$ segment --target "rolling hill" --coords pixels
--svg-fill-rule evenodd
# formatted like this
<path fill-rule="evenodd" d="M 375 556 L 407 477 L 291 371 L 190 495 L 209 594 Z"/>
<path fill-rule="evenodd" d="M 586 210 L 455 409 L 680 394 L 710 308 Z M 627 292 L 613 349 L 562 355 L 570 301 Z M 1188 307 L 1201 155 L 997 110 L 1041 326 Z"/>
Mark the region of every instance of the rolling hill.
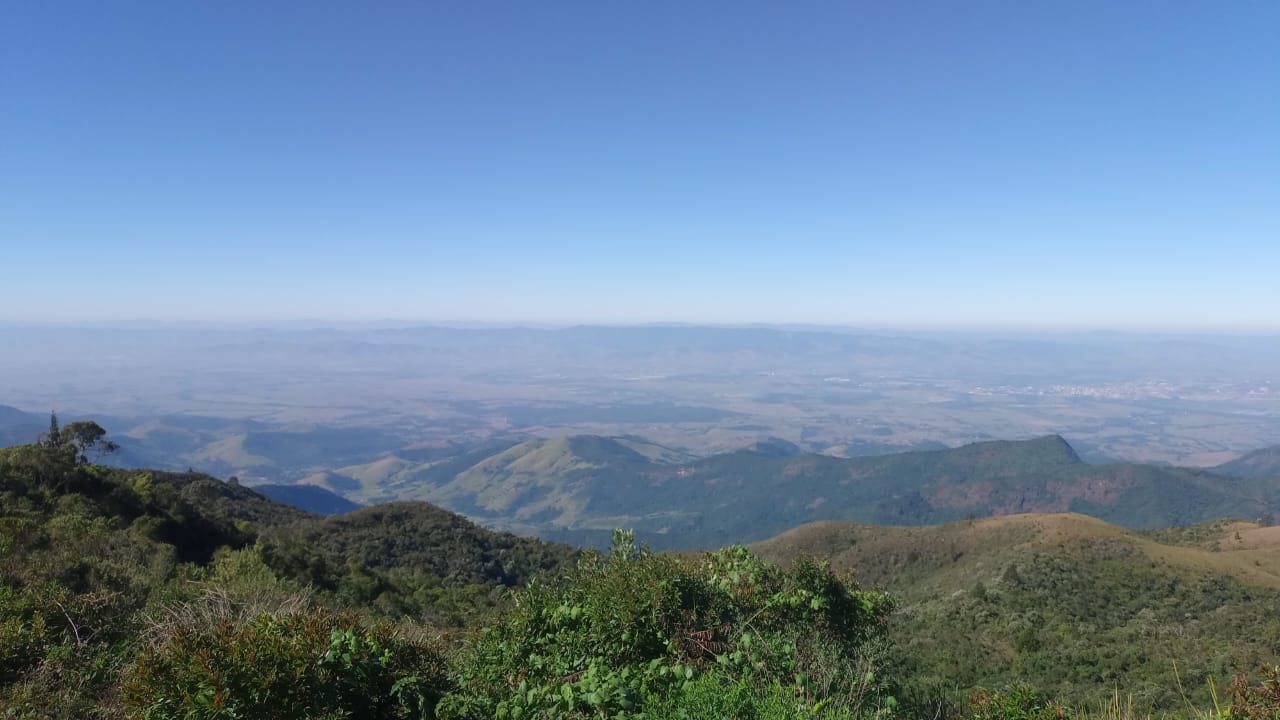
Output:
<path fill-rule="evenodd" d="M 377 605 L 391 614 L 429 617 L 447 627 L 502 600 L 501 588 L 526 582 L 536 573 L 577 556 L 571 547 L 486 529 L 455 513 L 415 500 L 364 509 L 316 485 L 244 486 L 199 473 L 70 464 L 45 445 L 0 446 L 0 547 L 25 547 L 44 552 L 35 529 L 71 518 L 96 520 L 91 531 L 105 535 L 91 550 L 109 557 L 119 546 L 146 545 L 140 556 L 157 558 L 157 565 L 173 573 L 173 559 L 208 565 L 221 550 L 253 550 L 279 576 L 312 586 L 329 599 L 352 599 L 353 593 L 370 592 L 355 604 Z M 15 549 L 13 557 L 0 557 L 0 572 L 13 563 L 35 574 L 43 566 L 26 563 Z"/>
<path fill-rule="evenodd" d="M 1176 710 L 1184 701 L 1177 689 L 1178 679 L 1196 701 L 1207 700 L 1207 681 L 1211 676 L 1224 685 L 1237 670 L 1274 662 L 1280 652 L 1280 624 L 1273 611 L 1280 603 L 1280 529 L 1242 521 L 1223 521 L 1151 532 L 1136 532 L 1087 516 L 1072 513 L 1015 515 L 918 527 L 896 527 L 844 522 L 820 522 L 803 525 L 751 547 L 764 557 L 785 564 L 803 555 L 829 559 L 836 570 L 853 571 L 862 583 L 883 586 L 902 602 L 894 621 L 893 639 L 905 668 L 921 693 L 1028 682 L 1071 701 L 1094 702 L 1117 686 L 1134 695 L 1140 706 Z"/>
<path fill-rule="evenodd" d="M 424 502 L 403 501 L 356 509 L 350 513 L 278 526 L 262 533 L 261 544 L 269 563 L 275 564 L 299 578 L 323 587 L 337 586 L 346 573 L 410 573 L 433 578 L 433 582 L 460 585 L 510 586 L 527 583 L 538 571 L 554 567 L 577 554 L 568 546 L 487 530 L 459 515 Z M 318 565 L 311 559 L 304 568 L 283 558 L 301 550 L 308 558 L 323 558 Z"/>
<path fill-rule="evenodd" d="M 309 484 L 291 485 L 265 484 L 256 486 L 254 489 L 280 502 L 320 515 L 331 515 L 347 513 L 361 506 L 321 486 Z"/>
<path fill-rule="evenodd" d="M 766 442 L 746 450 L 675 462 L 658 448 L 619 438 L 575 436 L 566 438 L 531 440 L 490 453 L 476 451 L 444 460 L 414 465 L 383 459 L 374 464 L 341 469 L 342 475 L 365 478 L 355 500 L 417 498 L 436 503 L 490 524 L 572 542 L 603 545 L 614 527 L 633 527 L 656 548 L 707 547 L 758 540 L 808 521 L 831 519 L 898 525 L 928 524 L 964 518 L 1032 512 L 1081 512 L 1132 528 L 1183 525 L 1221 517 L 1258 517 L 1271 510 L 1277 498 L 1275 484 L 1244 478 L 1231 478 L 1201 470 L 1127 463 L 1095 465 L 1084 462 L 1061 436 L 1047 436 L 1028 440 L 982 442 L 951 449 L 848 458 L 802 453 L 788 443 Z"/>
<path fill-rule="evenodd" d="M 33 413 L 29 413 L 8 405 L 0 405 L 0 446 L 32 441 L 38 433 L 48 428 L 48 417 Z"/>
<path fill-rule="evenodd" d="M 1270 479 L 1280 478 L 1280 446 L 1272 446 L 1248 453 L 1234 460 L 1224 463 L 1213 468 L 1214 472 L 1228 476 L 1252 479 Z"/>

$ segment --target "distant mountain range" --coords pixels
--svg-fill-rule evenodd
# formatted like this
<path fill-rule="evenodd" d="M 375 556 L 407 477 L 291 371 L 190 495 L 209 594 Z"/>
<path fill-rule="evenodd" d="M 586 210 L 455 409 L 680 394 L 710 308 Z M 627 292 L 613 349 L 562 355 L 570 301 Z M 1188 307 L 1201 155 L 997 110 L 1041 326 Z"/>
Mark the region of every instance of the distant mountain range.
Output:
<path fill-rule="evenodd" d="M 48 429 L 48 416 L 42 416 L 5 405 L 0 405 L 0 446 L 7 446 L 34 441 L 38 433 Z"/>
<path fill-rule="evenodd" d="M 813 453 L 789 441 L 770 437 L 738 451 L 700 457 L 635 436 L 582 435 L 524 440 L 505 438 L 461 444 L 412 445 L 381 430 L 319 427 L 283 432 L 249 421 L 179 416 L 127 423 L 128 433 L 116 433 L 122 450 L 106 460 L 125 466 L 197 467 L 227 476 L 244 467 L 313 468 L 271 481 L 259 489 L 279 499 L 320 514 L 338 514 L 360 505 L 407 499 L 427 500 L 492 526 L 580 544 L 604 545 L 615 527 L 631 527 L 656 548 L 710 547 L 759 540 L 804 522 L 834 519 L 908 526 L 1023 512 L 1081 512 L 1135 529 L 1184 524 L 1225 517 L 1260 518 L 1280 507 L 1280 447 L 1263 449 L 1208 470 L 1120 462 L 1099 464 L 1086 463 L 1062 437 L 1054 435 L 1027 440 L 981 442 L 956 448 L 845 458 Z M 47 416 L 0 406 L 0 441 L 28 442 L 47 426 Z"/>
<path fill-rule="evenodd" d="M 758 540 L 802 523 L 829 519 L 900 525 L 916 525 L 1027 512 L 1080 512 L 1135 529 L 1187 524 L 1224 517 L 1256 518 L 1273 511 L 1280 497 L 1277 485 L 1263 477 L 1231 477 L 1205 470 L 1127 463 L 1094 465 L 1083 461 L 1063 438 L 1053 435 L 1029 440 L 982 442 L 951 449 L 846 459 L 801 452 L 794 445 L 773 441 L 740 451 L 695 459 L 637 439 L 590 436 L 532 440 L 503 448 L 420 464 L 393 457 L 335 471 L 340 481 L 329 489 L 362 501 L 402 498 L 425 499 L 491 524 L 572 542 L 602 544 L 613 527 L 633 527 L 655 547 L 707 547 Z"/>

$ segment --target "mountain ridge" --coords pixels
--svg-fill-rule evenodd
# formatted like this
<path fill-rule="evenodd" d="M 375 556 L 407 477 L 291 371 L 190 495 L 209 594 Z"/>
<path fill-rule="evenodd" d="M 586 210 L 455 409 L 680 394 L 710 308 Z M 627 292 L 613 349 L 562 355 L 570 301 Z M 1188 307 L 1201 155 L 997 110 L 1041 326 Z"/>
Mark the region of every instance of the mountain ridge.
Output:
<path fill-rule="evenodd" d="M 281 484 L 257 484 L 253 489 L 277 501 L 320 515 L 330 515 L 343 514 L 358 509 L 360 505 L 349 500 L 339 494 L 319 485 L 308 484 L 285 485 Z"/>
<path fill-rule="evenodd" d="M 1257 449 L 1234 459 L 1211 468 L 1214 472 L 1235 477 L 1250 479 L 1265 479 L 1280 478 L 1280 445 Z"/>
<path fill-rule="evenodd" d="M 590 544 L 604 544 L 613 527 L 633 527 L 656 548 L 705 547 L 758 540 L 797 524 L 825 519 L 911 525 L 1026 512 L 1082 512 L 1134 528 L 1187 524 L 1225 516 L 1259 517 L 1273 509 L 1277 489 L 1267 481 L 1225 477 L 1204 470 L 1128 463 L 1087 464 L 1064 437 L 1052 434 L 1028 439 L 982 441 L 954 448 L 848 458 L 799 452 L 789 442 L 773 441 L 727 453 L 674 462 L 653 460 L 658 451 L 644 453 L 618 438 L 582 436 L 527 440 L 491 454 L 406 467 L 363 491 L 368 496 L 423 499 L 508 529 Z M 343 472 L 368 476 L 360 466 Z"/>

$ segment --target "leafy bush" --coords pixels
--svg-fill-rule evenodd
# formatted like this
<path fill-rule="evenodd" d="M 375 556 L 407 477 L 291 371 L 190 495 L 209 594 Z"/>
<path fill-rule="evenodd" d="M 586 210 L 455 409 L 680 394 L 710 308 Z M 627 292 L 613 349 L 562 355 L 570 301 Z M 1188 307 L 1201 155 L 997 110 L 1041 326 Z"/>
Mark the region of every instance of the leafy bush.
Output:
<path fill-rule="evenodd" d="M 646 708 L 672 710 L 671 694 L 695 693 L 703 682 L 743 688 L 756 701 L 784 686 L 800 708 L 861 709 L 890 703 L 877 679 L 875 648 L 891 603 L 883 593 L 856 590 L 816 562 L 798 562 L 789 572 L 764 563 L 739 546 L 718 551 L 698 565 L 636 549 L 629 534 L 619 534 L 608 557 L 590 553 L 560 580 L 540 579 L 516 594 L 514 605 L 477 636 L 462 654 L 455 673 L 459 689 L 445 698 L 438 711 L 445 718 L 596 717 L 645 716 Z"/>
<path fill-rule="evenodd" d="M 1003 691 L 978 690 L 969 699 L 971 720 L 1057 720 L 1070 716 L 1067 708 L 1047 698 L 1030 686 L 1018 685 Z"/>
<path fill-rule="evenodd" d="M 52 618 L 48 618 L 39 605 L 30 595 L 4 584 L 0 584 L 0 683 L 11 682 L 17 679 L 42 659 L 48 646 L 53 642 L 54 631 L 50 626 Z"/>
<path fill-rule="evenodd" d="M 124 615 L 118 593 L 74 594 L 54 583 L 16 588 L 0 577 L 0 718 L 76 719 L 108 716 L 117 676 L 131 648 L 127 633 L 133 626 Z"/>
<path fill-rule="evenodd" d="M 446 687 L 441 654 L 424 644 L 407 641 L 384 626 L 369 628 L 360 624 L 353 615 L 316 610 L 289 615 L 264 614 L 241 626 L 223 620 L 210 629 L 177 629 L 160 648 L 144 650 L 126 677 L 123 688 L 125 704 L 136 716 L 149 720 L 234 718 L 272 720 L 358 717 L 376 719 L 433 717 L 433 706 Z"/>
<path fill-rule="evenodd" d="M 263 560 L 278 576 L 315 587 L 324 598 L 347 607 L 367 607 L 389 617 L 409 617 L 458 628 L 482 610 L 496 605 L 506 596 L 505 587 L 526 584 L 535 574 L 573 561 L 578 553 L 568 546 L 491 531 L 478 526 L 462 516 L 422 502 L 393 502 L 360 509 L 341 516 L 309 519 L 269 528 L 258 538 Z"/>
<path fill-rule="evenodd" d="M 1238 675 L 1228 689 L 1232 697 L 1232 701 L 1223 717 L 1235 720 L 1273 720 L 1280 717 L 1280 666 L 1272 666 L 1263 670 L 1261 680 L 1251 684 L 1246 676 Z"/>
<path fill-rule="evenodd" d="M 846 720 L 857 716 L 853 708 L 831 708 L 829 703 L 821 705 L 811 703 L 801 694 L 796 693 L 795 688 L 777 682 L 763 686 L 741 680 L 734 683 L 719 675 L 705 675 L 677 691 L 651 698 L 644 711 L 645 720 L 724 720 L 728 718 L 739 720 L 811 720 L 819 715 L 826 720 Z"/>

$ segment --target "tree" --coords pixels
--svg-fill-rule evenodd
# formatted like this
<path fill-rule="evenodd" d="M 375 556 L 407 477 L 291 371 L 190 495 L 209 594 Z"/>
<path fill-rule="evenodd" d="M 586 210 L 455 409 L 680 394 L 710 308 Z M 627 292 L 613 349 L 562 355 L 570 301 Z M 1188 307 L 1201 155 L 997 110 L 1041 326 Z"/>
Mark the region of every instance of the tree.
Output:
<path fill-rule="evenodd" d="M 106 454 L 114 452 L 119 449 L 118 444 L 113 441 L 105 439 L 106 431 L 100 425 L 93 421 L 75 421 L 64 426 L 59 432 L 61 444 L 71 445 L 75 449 L 76 463 L 88 463 L 88 453 L 93 450 L 100 454 Z"/>
<path fill-rule="evenodd" d="M 50 447 L 56 447 L 62 444 L 62 434 L 60 429 L 56 411 L 51 411 L 50 424 L 49 431 L 40 438 L 41 443 Z"/>

